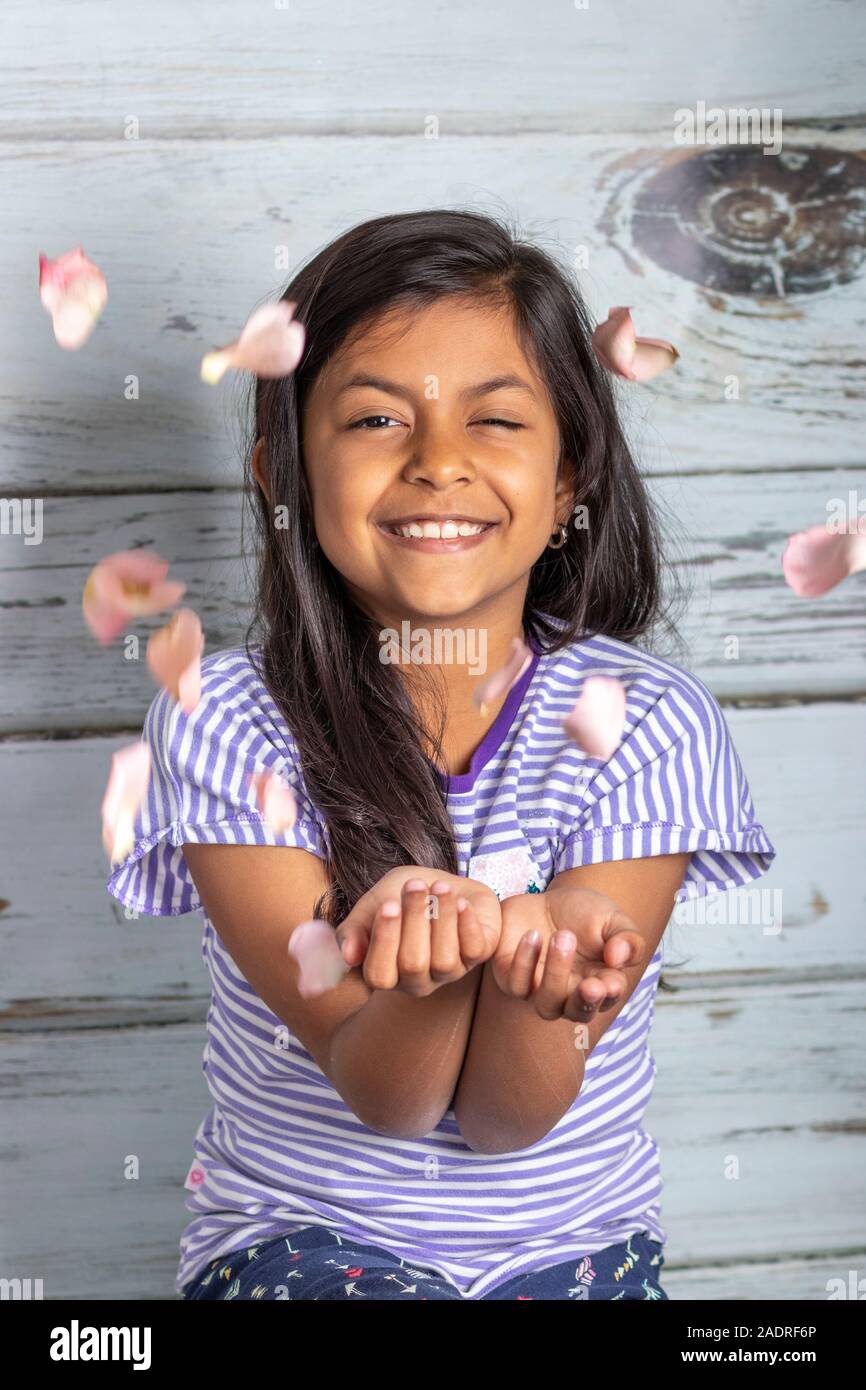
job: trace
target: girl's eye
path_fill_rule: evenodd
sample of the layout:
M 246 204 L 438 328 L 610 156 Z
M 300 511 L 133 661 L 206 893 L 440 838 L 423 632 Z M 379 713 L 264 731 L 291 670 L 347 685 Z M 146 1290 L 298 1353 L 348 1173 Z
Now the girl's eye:
M 380 420 L 378 421 L 385 420 L 386 421 L 391 420 L 395 423 L 401 423 L 398 421 L 393 421 L 393 417 L 389 417 L 382 415 L 372 415 L 355 422 L 348 427 L 351 429 L 357 429 L 366 425 L 369 421 Z
M 380 414 L 365 417 L 349 426 L 350 429 L 358 429 L 368 426 L 371 421 L 388 421 L 399 424 L 402 422 Z M 488 418 L 475 423 L 484 424 L 499 425 L 510 430 L 519 430 L 525 427 L 520 423 L 498 418 Z

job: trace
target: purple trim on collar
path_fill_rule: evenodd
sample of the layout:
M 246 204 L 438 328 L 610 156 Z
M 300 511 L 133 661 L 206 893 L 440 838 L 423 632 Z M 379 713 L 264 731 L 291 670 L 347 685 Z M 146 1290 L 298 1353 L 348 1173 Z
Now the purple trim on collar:
M 527 633 L 527 644 L 533 652 L 532 660 L 518 682 L 513 686 L 493 723 L 472 755 L 468 772 L 464 774 L 449 776 L 434 766 L 434 772 L 447 793 L 464 793 L 472 790 L 481 771 L 500 748 L 508 734 L 537 668 L 541 653 L 531 636 Z

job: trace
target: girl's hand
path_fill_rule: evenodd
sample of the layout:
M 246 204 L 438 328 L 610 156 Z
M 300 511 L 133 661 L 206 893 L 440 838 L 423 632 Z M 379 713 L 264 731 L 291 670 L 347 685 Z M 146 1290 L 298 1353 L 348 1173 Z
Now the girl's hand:
M 501 922 L 500 903 L 492 889 L 475 880 L 417 866 L 402 866 L 389 872 L 358 901 L 336 931 L 337 942 L 349 966 L 363 965 L 364 980 L 373 989 L 398 989 L 417 997 L 426 997 L 441 985 L 458 981 L 475 966 L 490 959 L 499 941 Z
M 616 1005 L 629 985 L 621 967 L 636 965 L 643 956 L 646 943 L 633 922 L 609 897 L 588 889 L 564 888 L 537 895 L 516 895 L 501 903 L 502 927 L 499 946 L 493 960 L 493 974 L 499 989 L 511 997 L 529 1000 L 540 1017 L 547 1020 L 565 1019 L 584 1021 Z M 538 933 L 538 941 L 532 942 L 530 932 Z

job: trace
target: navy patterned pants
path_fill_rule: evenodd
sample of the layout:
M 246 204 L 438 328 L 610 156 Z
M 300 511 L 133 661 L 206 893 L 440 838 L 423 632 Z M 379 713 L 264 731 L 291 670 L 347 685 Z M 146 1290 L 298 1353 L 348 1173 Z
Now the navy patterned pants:
M 441 1300 L 464 1300 L 460 1292 L 439 1273 L 410 1264 L 387 1251 L 340 1236 L 327 1227 L 310 1226 L 289 1235 L 271 1238 L 249 1249 L 238 1250 L 211 1262 L 181 1293 L 184 1300 L 342 1300 L 351 1298 Z M 481 1300 L 668 1299 L 658 1280 L 664 1261 L 661 1244 L 642 1232 L 631 1235 L 626 1242 L 540 1270 L 518 1275 L 484 1295 Z

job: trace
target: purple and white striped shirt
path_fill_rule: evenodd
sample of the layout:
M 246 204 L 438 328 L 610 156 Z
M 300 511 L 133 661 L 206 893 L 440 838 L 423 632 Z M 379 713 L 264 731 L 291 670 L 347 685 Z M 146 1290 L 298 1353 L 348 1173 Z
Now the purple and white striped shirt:
M 203 953 L 213 984 L 202 1066 L 214 1101 L 195 1136 L 186 1207 L 195 1214 L 181 1237 L 177 1292 L 219 1256 L 316 1223 L 445 1275 L 466 1298 L 479 1298 L 516 1274 L 590 1254 L 641 1230 L 662 1243 L 660 1166 L 657 1145 L 641 1125 L 657 1067 L 647 1046 L 662 958 L 660 945 L 634 992 L 586 1061 L 584 1082 L 573 1105 L 543 1139 L 517 1152 L 484 1156 L 464 1144 L 452 1110 L 421 1140 L 392 1139 L 366 1127 L 350 1110 L 309 1053 L 248 984 L 223 946 L 197 894 L 183 855 L 184 842 L 293 845 L 324 857 L 328 830 L 306 793 L 292 735 L 242 647 L 214 653 L 203 661 L 202 700 L 189 716 L 163 691 L 152 701 L 143 730 L 153 755 L 150 794 L 136 821 L 134 847 L 110 875 L 107 888 L 123 905 L 154 915 L 203 914 Z M 750 792 L 722 712 L 705 685 L 682 669 L 619 640 L 596 636 L 550 654 L 536 653 L 471 760 L 470 772 L 448 779 L 448 800 L 462 872 L 487 883 L 501 896 L 544 891 L 555 874 L 589 863 L 692 851 L 678 902 L 742 885 L 766 872 L 776 852 L 754 813 Z M 626 727 L 620 747 L 607 762 L 585 756 L 563 733 L 562 723 L 589 675 L 617 676 L 627 687 Z M 248 783 L 251 771 L 276 768 L 297 793 L 298 821 L 279 836 L 265 824 Z

